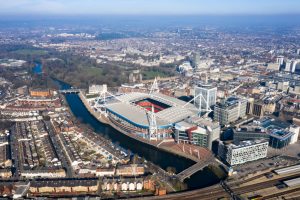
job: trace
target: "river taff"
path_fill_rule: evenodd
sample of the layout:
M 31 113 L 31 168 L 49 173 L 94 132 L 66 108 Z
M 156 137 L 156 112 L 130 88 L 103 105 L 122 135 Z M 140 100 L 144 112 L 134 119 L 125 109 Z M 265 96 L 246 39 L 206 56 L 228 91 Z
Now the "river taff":
M 77 119 L 82 123 L 87 125 L 91 128 L 97 133 L 102 135 L 109 139 L 114 143 L 131 152 L 145 158 L 145 159 L 154 163 L 164 169 L 168 167 L 174 167 L 178 173 L 179 172 L 185 169 L 194 164 L 194 161 L 157 149 L 156 148 L 133 139 L 117 131 L 108 125 L 104 124 L 100 122 L 90 114 L 81 101 L 77 94 L 67 94 L 66 97 L 67 102 L 72 112 Z M 203 170 L 198 172 L 186 180 L 187 185 L 189 189 L 193 189 L 205 187 L 219 182 L 220 180 L 210 169 L 206 168 Z M 56 81 L 60 86 L 61 89 L 66 89 L 70 88 L 70 86 L 60 81 Z

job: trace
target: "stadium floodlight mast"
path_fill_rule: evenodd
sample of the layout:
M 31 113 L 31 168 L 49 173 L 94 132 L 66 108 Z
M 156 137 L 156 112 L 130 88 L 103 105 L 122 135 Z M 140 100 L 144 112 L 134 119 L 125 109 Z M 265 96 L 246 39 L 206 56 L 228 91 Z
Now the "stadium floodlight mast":
M 106 98 L 107 96 L 111 96 L 118 100 L 118 101 L 126 103 L 127 102 L 119 98 L 113 94 L 109 92 L 108 91 L 107 86 L 105 85 L 103 85 L 102 89 L 99 94 L 99 99 L 102 99 L 104 101 L 104 105 L 106 105 Z
M 149 94 L 153 94 L 155 92 L 159 92 L 159 86 L 158 88 L 157 78 L 155 77 L 154 81 L 151 87 Z
M 101 91 L 99 92 L 99 96 L 97 102 L 98 103 L 100 99 L 103 101 L 103 107 L 105 110 L 101 112 L 102 114 L 107 115 L 106 110 L 106 100 L 107 96 L 111 96 L 115 98 L 116 99 L 121 102 L 125 102 L 125 101 L 119 98 L 113 94 L 109 92 L 108 93 L 107 85 L 104 84 Z
M 195 106 L 196 99 L 200 98 L 199 99 L 198 114 L 200 117 L 201 115 L 201 114 L 203 111 L 206 112 L 207 116 L 211 111 L 212 113 L 212 109 L 208 106 L 205 107 L 207 108 L 203 109 L 202 108 L 202 101 L 204 101 L 204 105 L 206 105 L 208 104 L 206 100 L 202 94 L 203 93 L 199 93 L 196 97 L 195 95 L 194 98 L 189 101 L 184 105 L 182 106 L 183 108 L 190 104 L 193 100 L 194 102 L 195 107 L 196 105 Z
M 158 139 L 157 128 L 156 116 L 155 114 L 153 105 L 152 104 L 152 108 L 150 113 L 148 113 L 149 115 L 150 120 L 148 121 L 150 121 L 149 132 L 150 136 L 150 140 L 156 140 Z
M 100 92 L 99 98 L 103 100 L 105 105 L 106 102 L 106 93 L 108 92 L 107 89 L 107 85 L 106 88 L 104 84 L 102 87 L 102 90 Z

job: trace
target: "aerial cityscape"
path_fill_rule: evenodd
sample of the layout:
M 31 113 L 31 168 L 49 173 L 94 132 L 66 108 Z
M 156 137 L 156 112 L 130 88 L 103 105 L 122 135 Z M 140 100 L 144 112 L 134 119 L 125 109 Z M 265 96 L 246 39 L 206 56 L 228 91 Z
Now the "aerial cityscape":
M 300 2 L 289 0 L 242 1 L 200 0 L 124 0 L 98 1 L 42 0 L 0 1 L 0 199 L 163 199 L 174 200 L 197 199 L 201 200 L 300 199 Z

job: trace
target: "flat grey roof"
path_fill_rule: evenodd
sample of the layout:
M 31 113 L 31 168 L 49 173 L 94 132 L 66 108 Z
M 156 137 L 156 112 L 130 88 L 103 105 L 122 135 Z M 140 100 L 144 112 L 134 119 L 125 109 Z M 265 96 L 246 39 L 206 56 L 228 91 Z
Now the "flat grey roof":
M 285 184 L 289 187 L 297 186 L 300 185 L 300 178 L 294 178 L 296 179 L 286 180 L 288 181 L 283 181 L 284 183 Z
M 279 175 L 291 173 L 297 172 L 299 171 L 300 173 L 300 165 L 294 165 L 296 166 L 292 166 L 276 170 L 274 170 L 275 173 Z

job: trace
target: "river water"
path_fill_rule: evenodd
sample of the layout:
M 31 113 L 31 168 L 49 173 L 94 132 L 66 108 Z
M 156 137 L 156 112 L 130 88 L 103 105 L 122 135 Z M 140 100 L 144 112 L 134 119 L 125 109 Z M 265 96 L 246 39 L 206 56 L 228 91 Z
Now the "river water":
M 157 149 L 156 148 L 133 139 L 119 132 L 107 125 L 100 122 L 90 114 L 81 101 L 77 94 L 67 94 L 66 97 L 67 102 L 72 112 L 77 119 L 82 123 L 87 125 L 91 128 L 97 133 L 102 135 L 109 139 L 114 143 L 131 152 L 145 158 L 145 159 L 154 163 L 164 169 L 168 167 L 174 167 L 178 173 L 179 172 L 185 169 L 194 164 L 194 161 Z M 206 168 L 203 170 L 198 172 L 186 180 L 187 185 L 189 189 L 194 189 L 209 186 L 216 183 L 218 183 L 220 180 L 210 169 Z M 61 89 L 67 89 L 71 87 L 64 83 L 57 81 L 59 84 Z
M 33 68 L 33 70 L 34 74 L 38 75 L 42 74 L 42 64 L 38 63 L 37 62 Z

